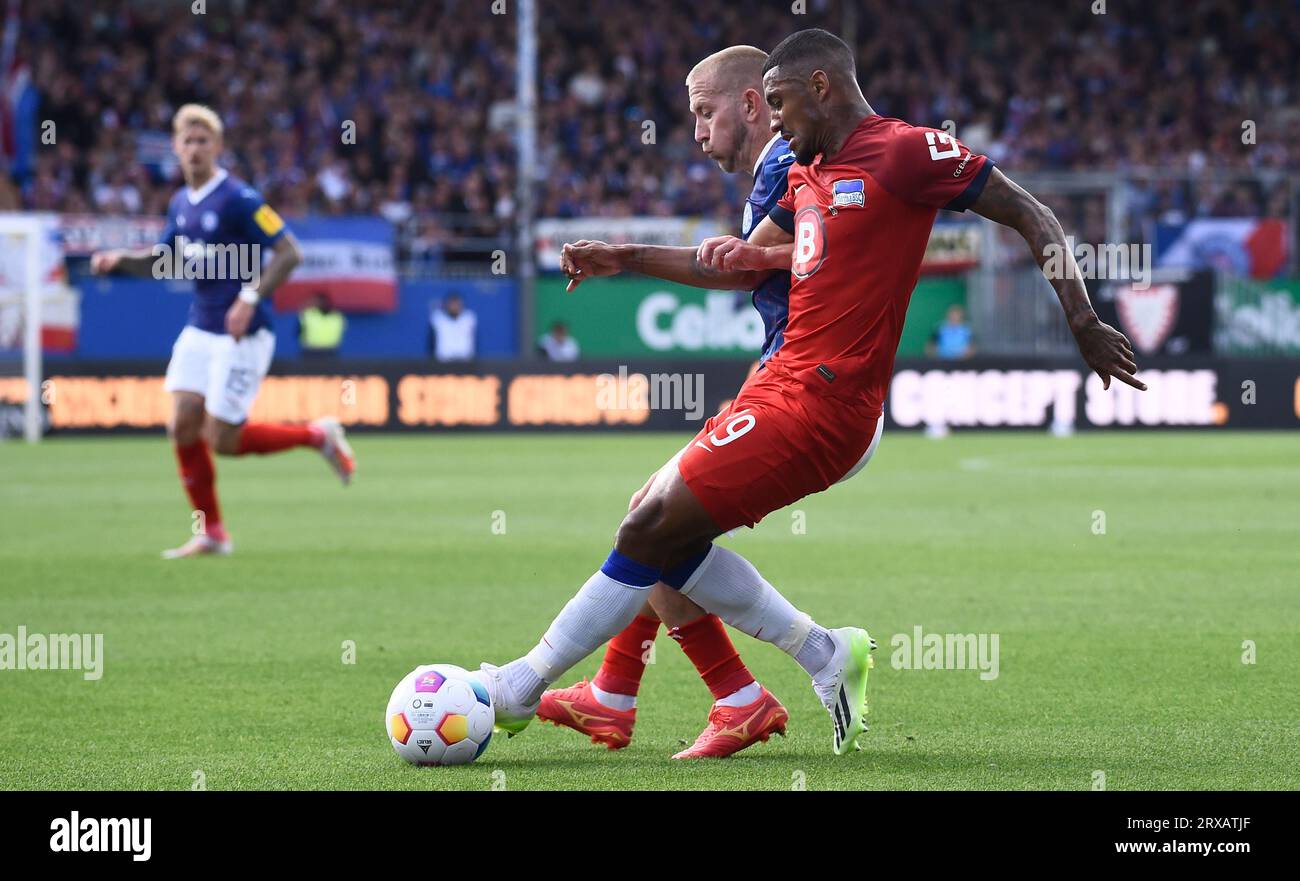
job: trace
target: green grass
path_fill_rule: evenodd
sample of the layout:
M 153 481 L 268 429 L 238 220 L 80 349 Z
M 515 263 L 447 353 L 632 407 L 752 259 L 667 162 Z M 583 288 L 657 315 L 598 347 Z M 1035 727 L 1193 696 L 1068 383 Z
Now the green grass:
M 190 524 L 164 439 L 57 439 L 35 447 L 0 445 L 0 632 L 102 632 L 106 656 L 103 679 L 87 683 L 77 671 L 0 671 L 0 788 L 187 789 L 201 770 L 208 788 L 487 789 L 500 769 L 508 789 L 788 789 L 800 774 L 809 789 L 1091 788 L 1093 771 L 1105 771 L 1107 789 L 1294 788 L 1300 785 L 1300 600 L 1297 571 L 1300 483 L 1295 436 L 1283 434 L 1093 434 L 1063 440 L 1037 435 L 958 434 L 940 443 L 896 432 L 863 475 L 795 506 L 806 515 L 806 534 L 796 534 L 789 510 L 725 541 L 752 560 L 790 599 L 826 625 L 863 624 L 880 638 L 867 751 L 839 759 L 830 754 L 830 721 L 798 667 L 777 649 L 735 634 L 743 659 L 792 711 L 790 734 L 723 762 L 679 763 L 667 758 L 701 729 L 711 698 L 675 644 L 661 634 L 643 689 L 634 743 L 612 754 L 567 731 L 538 724 L 511 741 L 499 737 L 475 765 L 449 769 L 409 768 L 392 754 L 381 724 L 391 685 L 417 664 L 503 662 L 530 648 L 553 615 L 604 558 L 628 496 L 683 440 L 676 436 L 361 436 L 359 481 L 345 492 L 315 457 L 301 452 L 218 464 L 222 501 L 238 550 L 232 559 L 163 563 L 157 551 L 185 538 Z M 986 683 L 973 671 L 894 670 L 888 639 L 917 625 L 929 632 L 999 634 L 1000 676 Z M 341 663 L 343 640 L 356 641 L 356 664 Z M 1258 663 L 1242 663 L 1243 640 L 1255 641 Z M 493 534 L 493 511 L 505 512 L 506 534 Z M 594 673 L 598 653 L 565 678 Z M 1092 533 L 1096 510 L 1106 513 L 1106 534 Z

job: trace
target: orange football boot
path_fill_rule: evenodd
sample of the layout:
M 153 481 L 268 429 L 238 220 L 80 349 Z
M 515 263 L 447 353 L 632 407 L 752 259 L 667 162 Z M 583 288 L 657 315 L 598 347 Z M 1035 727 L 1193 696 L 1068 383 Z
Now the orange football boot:
M 782 704 L 764 687 L 759 698 L 746 706 L 736 707 L 714 705 L 709 715 L 709 724 L 691 747 L 676 754 L 671 758 L 678 759 L 727 757 L 757 742 L 766 742 L 773 733 L 785 735 L 789 714 Z
M 602 744 L 614 751 L 630 745 L 636 714 L 635 707 L 629 710 L 612 709 L 600 703 L 591 692 L 591 683 L 585 678 L 570 688 L 548 690 L 543 694 L 536 714 L 538 718 L 556 725 L 570 728 L 590 737 L 593 743 Z
M 323 442 L 318 451 L 339 477 L 344 486 L 349 485 L 356 470 L 356 461 L 352 448 L 346 438 L 346 433 L 340 422 L 335 417 L 325 417 L 314 421 L 312 425 L 322 432 Z

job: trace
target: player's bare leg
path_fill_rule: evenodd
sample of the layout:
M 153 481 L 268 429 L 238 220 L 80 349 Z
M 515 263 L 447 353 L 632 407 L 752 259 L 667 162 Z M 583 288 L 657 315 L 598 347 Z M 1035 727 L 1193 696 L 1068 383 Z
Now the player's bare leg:
M 175 559 L 205 555 L 225 555 L 231 553 L 233 546 L 222 523 L 215 487 L 215 471 L 210 448 L 203 431 L 205 415 L 203 396 L 193 392 L 172 392 L 173 408 L 168 430 L 177 458 L 181 480 L 194 512 L 192 537 L 181 546 L 162 552 L 165 559 Z

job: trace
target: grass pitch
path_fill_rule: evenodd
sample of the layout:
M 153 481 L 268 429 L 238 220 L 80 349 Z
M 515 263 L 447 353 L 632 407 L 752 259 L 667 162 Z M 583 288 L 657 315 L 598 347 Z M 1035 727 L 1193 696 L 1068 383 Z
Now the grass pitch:
M 610 753 L 569 731 L 537 724 L 512 741 L 499 736 L 476 765 L 446 769 L 409 768 L 389 748 L 381 718 L 392 685 L 418 663 L 504 662 L 531 647 L 552 616 L 604 558 L 630 493 L 684 441 L 680 436 L 358 436 L 359 480 L 344 491 L 316 456 L 303 452 L 218 462 L 219 490 L 237 550 L 233 558 L 163 562 L 157 552 L 186 538 L 190 523 L 165 439 L 55 439 L 36 447 L 0 445 L 0 633 L 103 633 L 103 679 L 86 682 L 80 672 L 0 670 L 0 788 L 281 789 L 314 788 L 441 789 L 765 789 L 1092 788 L 1099 770 L 1108 789 L 1294 788 L 1300 785 L 1300 596 L 1297 572 L 1300 481 L 1295 436 L 1280 434 L 1090 434 L 1064 440 L 1038 435 L 958 434 L 939 443 L 899 432 L 888 436 L 864 473 L 726 540 L 796 603 L 826 625 L 862 624 L 879 639 L 867 750 L 841 759 L 830 755 L 831 723 L 796 664 L 773 647 L 733 633 L 743 659 L 792 711 L 790 734 L 725 761 L 682 763 L 667 758 L 702 729 L 711 698 L 676 645 L 661 633 L 641 695 L 636 735 L 629 749 Z M 896 670 L 890 640 L 919 626 L 927 633 L 998 634 L 999 676 L 987 682 L 974 670 Z M 595 673 L 599 652 L 561 683 Z M 343 664 L 346 640 L 355 642 L 355 664 Z

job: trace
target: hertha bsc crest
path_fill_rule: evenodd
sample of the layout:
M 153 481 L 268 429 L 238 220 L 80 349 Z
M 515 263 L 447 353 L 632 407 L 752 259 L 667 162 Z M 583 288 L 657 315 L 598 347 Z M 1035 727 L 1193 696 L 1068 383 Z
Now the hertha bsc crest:
M 851 206 L 863 207 L 865 203 L 864 179 L 836 180 L 833 185 L 833 198 L 832 207 L 838 208 Z

